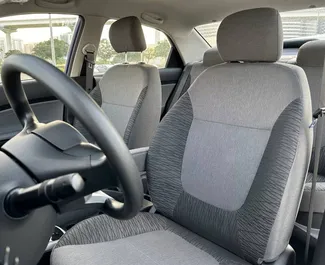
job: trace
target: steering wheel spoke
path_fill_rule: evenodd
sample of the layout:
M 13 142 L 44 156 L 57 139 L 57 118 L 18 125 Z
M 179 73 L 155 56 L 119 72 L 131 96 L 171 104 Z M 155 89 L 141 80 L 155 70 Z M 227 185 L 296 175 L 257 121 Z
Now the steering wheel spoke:
M 84 186 L 87 193 L 107 187 L 105 182 L 94 181 L 89 176 L 91 171 L 96 172 L 92 178 L 96 179 L 98 175 L 103 175 L 105 170 L 110 170 L 105 174 L 109 176 L 111 172 L 118 177 L 124 194 L 124 204 L 118 204 L 113 201 L 107 202 L 106 206 L 108 214 L 120 219 L 126 219 L 135 216 L 140 209 L 142 204 L 143 189 L 138 169 L 124 141 L 101 109 L 80 86 L 70 78 L 48 62 L 31 55 L 13 55 L 8 57 L 2 67 L 1 75 L 6 96 L 18 119 L 24 127 L 23 131 L 3 146 L 2 150 L 23 168 L 38 183 L 72 173 L 80 173 L 81 177 L 88 176 Z M 21 72 L 29 75 L 49 89 L 52 94 L 64 103 L 91 134 L 98 145 L 98 147 L 87 142 L 85 138 L 72 126 L 62 121 L 57 121 L 46 124 L 39 123 L 28 101 L 20 80 Z
M 61 121 L 57 121 L 44 125 L 38 125 L 36 129 L 28 133 L 23 132 L 6 143 L 2 148 L 10 157 L 12 157 L 28 171 L 39 182 L 72 173 L 80 173 L 84 171 L 89 170 L 104 163 L 106 159 L 101 150 L 96 146 L 88 143 L 84 137 L 74 128 L 70 125 Z

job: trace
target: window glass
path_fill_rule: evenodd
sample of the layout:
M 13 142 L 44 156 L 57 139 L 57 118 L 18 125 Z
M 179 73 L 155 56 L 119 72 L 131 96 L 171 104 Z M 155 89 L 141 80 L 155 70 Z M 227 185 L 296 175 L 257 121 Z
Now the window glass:
M 211 47 L 216 46 L 216 36 L 218 28 L 219 28 L 220 22 L 213 22 L 215 23 L 211 23 L 203 25 L 198 26 L 195 28 L 199 33 L 206 41 Z
M 30 15 L 20 15 L 0 18 L 0 68 L 5 58 L 12 54 L 23 53 L 35 55 L 50 62 L 64 72 L 69 47 L 71 42 L 78 16 L 72 15 L 44 14 L 32 14 Z M 23 80 L 31 78 L 26 75 L 22 75 Z
M 320 39 L 325 39 L 325 8 L 311 8 L 309 9 L 286 12 L 280 12 L 281 16 L 283 25 L 284 40 L 287 40 L 297 38 L 302 38 L 306 37 Z M 208 43 L 212 46 L 216 46 L 216 35 L 220 22 L 216 22 L 196 27 L 196 29 Z
M 136 63 L 142 61 L 146 63 L 155 65 L 159 68 L 165 67 L 170 51 L 171 47 L 169 42 L 165 34 L 155 29 L 146 26 L 142 26 L 144 32 L 145 38 L 147 44 L 147 48 L 142 54 L 138 52 L 129 52 L 127 55 L 127 59 L 129 63 Z M 110 25 L 116 20 L 108 20 L 103 29 L 100 42 L 96 59 L 95 71 L 93 72 L 96 74 L 100 74 L 105 73 L 109 66 L 116 64 L 125 62 L 125 53 L 116 53 L 112 47 L 109 40 L 109 33 Z

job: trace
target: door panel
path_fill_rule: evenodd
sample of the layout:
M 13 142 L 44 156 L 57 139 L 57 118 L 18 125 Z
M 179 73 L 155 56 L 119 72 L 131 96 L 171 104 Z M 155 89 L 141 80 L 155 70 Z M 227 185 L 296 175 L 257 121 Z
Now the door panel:
M 176 85 L 176 83 L 171 83 L 173 84 L 166 84 L 162 85 L 162 112 L 161 112 L 162 114 L 164 110 L 167 102 L 172 92 Z
M 159 70 L 162 86 L 162 114 L 164 110 L 167 102 L 167 101 L 176 85 L 182 73 L 182 69 L 180 68 L 164 68 Z
M 35 103 L 45 101 L 50 101 L 55 99 L 55 98 L 43 85 L 38 82 L 34 80 L 27 80 L 22 82 L 26 94 L 28 98 L 31 103 Z M 10 108 L 3 89 L 2 84 L 0 84 L 0 109 L 2 110 Z
M 33 110 L 35 114 L 40 122 L 47 123 L 56 120 L 62 120 L 63 114 L 63 104 L 58 100 L 54 100 L 52 101 L 42 102 L 31 104 Z M 0 111 L 0 141 L 3 142 L 10 139 L 22 130 L 22 125 L 21 125 L 12 109 L 8 109 Z
M 40 122 L 47 123 L 56 120 L 62 120 L 63 116 L 63 104 L 58 100 L 50 93 L 46 87 L 39 83 L 34 80 L 23 81 L 23 86 L 25 90 L 27 96 L 36 115 Z M 10 106 L 5 96 L 3 88 L 0 83 L 0 142 L 3 143 L 11 138 L 21 131 L 22 127 Z
M 47 12 L 42 14 L 38 12 L 34 14 L 20 14 L 1 18 L 0 25 L 0 29 L 9 28 L 13 28 L 12 34 L 3 34 L 4 43 L 1 47 L 0 69 L 4 58 L 13 53 L 17 53 L 32 54 L 37 57 L 50 61 L 59 69 L 63 71 L 67 66 L 67 70 L 71 69 L 71 65 L 79 38 L 83 28 L 84 19 L 78 15 L 66 14 L 54 14 L 53 16 Z M 47 123 L 54 120 L 63 120 L 64 105 L 52 95 L 47 88 L 27 75 L 23 73 L 20 75 L 28 99 L 39 121 Z M 10 107 L 3 90 L 0 76 L 0 140 L 2 144 L 21 131 L 22 128 Z M 17 24 L 17 21 L 23 21 L 25 25 Z M 34 39 L 30 36 L 38 36 Z M 55 22 L 52 26 L 53 18 Z M 55 25 L 55 30 L 52 29 Z M 19 40 L 16 44 L 16 39 Z

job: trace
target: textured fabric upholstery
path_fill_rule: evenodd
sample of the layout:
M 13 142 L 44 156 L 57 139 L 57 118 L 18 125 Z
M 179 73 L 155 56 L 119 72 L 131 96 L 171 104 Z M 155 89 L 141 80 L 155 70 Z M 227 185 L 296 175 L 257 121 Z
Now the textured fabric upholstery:
M 100 106 L 108 117 L 112 122 L 130 149 L 148 146 L 154 134 L 160 118 L 161 106 L 161 87 L 159 73 L 156 67 L 144 64 L 122 64 L 113 66 L 107 71 L 99 82 L 98 86 L 94 89 L 91 95 Z M 93 140 L 89 133 L 83 127 L 79 121 L 75 121 L 74 125 L 91 143 Z
M 183 89 L 183 93 L 180 95 L 183 95 L 193 83 L 200 74 L 210 67 L 213 66 L 223 63 L 223 61 L 217 49 L 218 48 L 209 48 L 204 54 L 202 62 L 195 62 L 191 64 L 191 69 L 189 77 L 188 76 L 189 81 L 186 88 Z
M 269 8 L 258 8 L 256 9 L 246 10 L 235 13 L 227 17 L 221 22 L 217 35 L 217 46 L 223 60 L 228 62 L 233 61 L 239 61 L 274 62 L 278 60 L 282 54 L 283 40 L 281 19 L 279 14 L 275 9 Z
M 319 100 L 321 92 L 322 86 L 322 80 L 325 52 L 325 41 L 321 40 L 317 40 L 315 41 L 311 41 L 306 43 L 300 47 L 297 58 L 297 65 L 303 68 L 307 76 L 310 88 L 313 112 L 317 110 L 320 104 Z M 322 145 L 320 157 L 317 182 L 316 187 L 314 210 L 317 213 L 323 213 L 325 208 L 325 193 L 324 186 L 323 182 L 325 182 L 325 135 L 322 140 Z M 312 154 L 309 170 L 309 173 L 307 177 L 307 182 L 300 207 L 300 212 L 308 212 L 309 208 L 310 194 L 310 190 L 314 168 L 314 151 Z M 316 131 L 314 129 L 314 134 Z
M 318 175 L 317 180 L 315 193 L 314 198 L 314 213 L 319 214 L 323 214 L 325 209 L 325 177 L 321 175 Z M 309 212 L 309 207 L 311 191 L 313 173 L 309 173 L 307 177 L 307 179 L 304 190 L 302 200 L 300 207 L 300 212 Z
M 146 48 L 146 43 L 140 20 L 137 17 L 131 16 L 130 17 L 126 17 L 118 20 L 112 24 L 110 28 L 109 35 L 110 42 L 115 51 L 119 53 L 126 52 L 143 52 Z
M 223 63 L 223 61 L 217 48 L 210 48 L 204 53 L 203 60 L 203 64 L 206 68 L 207 67 L 213 66 L 218 64 Z
M 161 83 L 159 73 L 156 67 L 142 63 L 137 64 L 121 64 L 110 67 L 90 94 L 95 101 L 100 106 L 111 121 L 124 140 L 129 149 L 133 149 L 148 146 L 154 134 L 160 119 L 161 112 L 162 98 Z M 134 17 L 126 17 L 115 22 L 111 25 L 110 32 L 110 40 L 113 47 L 117 52 L 138 51 L 142 51 L 146 49 L 146 45 L 141 24 L 138 18 Z M 75 120 L 73 125 L 86 137 L 89 142 L 94 143 L 94 139 L 78 120 Z
M 131 221 L 113 221 L 108 217 L 95 217 L 76 226 L 61 239 L 53 253 L 52 265 L 61 265 L 59 259 L 79 250 L 71 245 L 83 245 L 83 251 L 93 255 L 83 254 L 83 260 L 94 259 L 96 249 L 100 250 L 101 260 L 117 259 L 116 253 L 108 252 L 112 250 L 121 253 L 121 245 L 125 244 L 126 248 L 131 251 L 130 245 L 136 245 L 131 254 L 124 252 L 123 263 L 132 263 L 132 253 L 139 251 L 144 255 L 135 254 L 135 263 L 148 263 L 148 257 L 153 263 L 170 264 L 178 260 L 188 261 L 186 254 L 206 264 L 213 263 L 209 255 L 215 259 L 216 264 L 233 265 L 269 263 L 275 261 L 286 248 L 289 242 L 302 193 L 312 149 L 312 131 L 309 127 L 312 117 L 310 93 L 306 76 L 303 70 L 298 66 L 273 63 L 230 62 L 210 67 L 198 76 L 189 89 L 176 103 L 159 124 L 147 155 L 147 174 L 149 191 L 158 214 L 154 215 L 141 214 Z M 276 37 L 276 42 L 282 37 L 274 35 L 274 25 L 269 32 L 264 23 L 278 23 L 279 14 L 272 9 L 258 9 L 251 12 L 238 13 L 232 17 L 230 21 L 245 23 L 244 16 L 250 25 L 253 21 L 250 16 L 257 15 L 258 20 L 254 20 L 254 25 L 267 30 L 263 38 Z M 248 58 L 270 60 L 275 56 L 275 47 L 271 49 L 270 54 L 262 54 L 261 48 L 257 49 L 258 57 L 252 57 L 248 48 L 251 39 L 259 43 L 252 45 L 256 48 L 264 45 L 264 39 L 249 34 L 251 30 L 257 34 L 261 33 L 245 25 L 236 25 L 253 38 L 242 38 Z M 90 247 L 91 243 L 98 244 L 98 248 Z M 141 240 L 145 241 L 143 248 L 139 246 Z M 181 251 L 175 254 L 173 246 Z M 172 260 L 168 259 L 169 254 L 176 257 Z M 222 33 L 226 40 L 233 40 Z M 193 245 L 206 253 L 199 252 Z M 226 25 L 231 29 L 229 19 Z M 245 33 L 240 32 L 238 39 Z M 177 242 L 176 246 L 170 241 Z M 155 247 L 162 250 L 157 252 Z
M 297 65 L 303 68 L 307 76 L 310 88 L 312 102 L 312 106 L 313 112 L 319 107 L 319 100 L 320 94 L 322 87 L 322 79 L 324 62 L 325 52 L 325 41 L 321 40 L 311 41 L 304 44 L 299 50 L 297 58 Z M 321 160 L 319 170 L 319 174 L 325 175 L 325 136 L 323 142 L 323 146 L 321 153 Z M 314 156 L 313 154 L 310 166 L 310 172 L 313 172 L 314 160 Z
M 308 42 L 301 46 L 298 53 L 297 60 L 297 65 L 303 68 L 307 76 L 310 88 L 311 97 L 312 101 L 312 105 L 313 113 L 319 107 L 319 103 L 320 94 L 322 87 L 322 79 L 324 62 L 325 52 L 325 41 L 321 40 L 312 41 Z M 322 172 L 322 165 L 325 167 L 325 159 L 320 166 L 320 170 L 325 176 L 325 168 Z M 323 140 L 323 144 L 325 147 L 325 136 Z M 313 160 L 311 163 L 311 168 L 313 165 Z M 321 151 L 324 153 L 324 150 Z M 321 155 L 324 156 L 324 154 Z
M 310 41 L 301 46 L 298 53 L 297 58 L 297 65 L 301 66 L 302 67 L 318 67 L 323 68 L 324 63 L 325 51 L 325 40 L 316 40 L 314 41 Z
M 310 183 L 312 182 L 313 174 L 314 173 L 308 173 L 306 181 L 306 183 Z M 325 182 L 325 176 L 321 175 L 318 175 L 317 178 L 317 182 Z
M 197 77 L 209 67 L 223 63 L 223 61 L 217 49 L 218 48 L 210 48 L 205 52 L 203 57 L 203 61 L 196 62 L 189 64 L 184 68 L 183 73 L 178 81 L 178 83 L 175 88 L 175 92 L 176 91 L 181 88 L 181 92 L 178 97 L 177 100 L 186 92 Z M 168 104 L 167 103 L 165 112 L 167 113 L 173 105 L 172 104 Z M 190 67 L 190 70 L 188 75 L 184 75 L 185 69 L 186 67 Z M 174 100 L 175 94 L 172 94 L 171 99 L 170 97 L 169 103 Z M 182 81 L 186 78 L 185 82 Z
M 92 137 L 88 131 L 81 123 L 78 119 L 75 119 L 73 125 L 81 134 L 85 136 L 88 141 L 93 143 L 94 141 L 93 137 Z M 96 86 L 89 94 L 93 99 L 99 106 L 102 106 L 102 98 L 101 91 L 99 86 Z
M 208 68 L 196 80 L 188 91 L 167 114 L 159 126 L 148 153 L 147 172 L 150 193 L 157 210 L 164 215 L 200 235 L 253 263 L 257 263 L 259 259 L 273 260 L 283 251 L 288 243 L 297 211 L 311 150 L 311 130 L 306 130 L 311 121 L 311 108 L 309 91 L 306 77 L 302 69 L 295 66 L 280 64 L 261 64 L 224 64 Z M 228 144 L 228 150 L 222 147 L 224 143 Z M 260 109 L 265 115 L 261 115 Z
M 150 264 L 147 262 L 163 264 L 193 264 L 238 265 L 248 265 L 248 263 L 238 257 L 190 231 L 160 215 L 146 213 L 142 213 L 132 219 L 127 221 L 120 221 L 104 215 L 98 216 L 84 221 L 78 224 L 62 237 L 52 254 L 51 263 L 55 265 L 92 264 L 100 264 L 104 259 L 107 264 Z

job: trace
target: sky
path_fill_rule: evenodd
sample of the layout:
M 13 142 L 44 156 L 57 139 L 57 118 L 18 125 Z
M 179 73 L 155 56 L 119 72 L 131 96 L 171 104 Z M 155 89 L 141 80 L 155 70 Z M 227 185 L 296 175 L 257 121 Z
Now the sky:
M 45 28 L 37 28 L 31 29 L 33 28 L 25 29 L 19 29 L 15 32 L 11 34 L 13 40 L 14 39 L 19 39 L 23 40 L 24 44 L 42 42 L 40 41 L 45 41 L 50 39 L 50 32 L 49 27 Z M 72 31 L 67 27 L 53 27 L 53 37 L 57 37 L 65 33 L 68 33 Z M 1 30 L 0 33 L 0 37 L 5 37 L 5 35 Z

